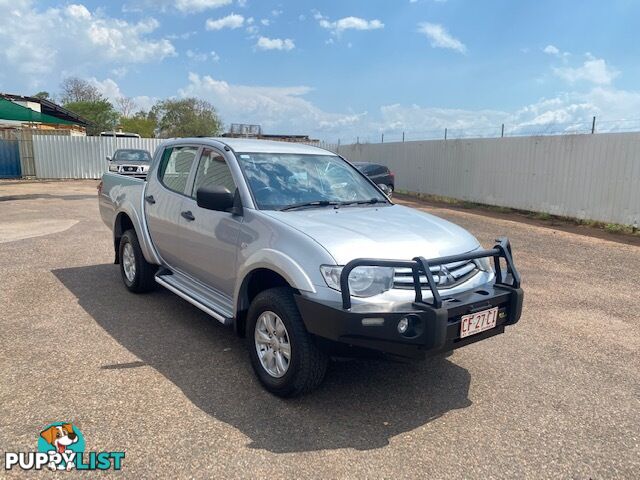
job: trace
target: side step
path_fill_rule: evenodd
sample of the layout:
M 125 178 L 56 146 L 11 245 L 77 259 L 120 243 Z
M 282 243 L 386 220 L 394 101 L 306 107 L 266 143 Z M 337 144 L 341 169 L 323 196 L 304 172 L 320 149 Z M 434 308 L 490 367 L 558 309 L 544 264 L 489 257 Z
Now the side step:
M 214 318 L 224 325 L 229 326 L 233 324 L 233 314 L 231 301 L 229 299 L 182 274 L 172 272 L 166 269 L 161 269 L 155 276 L 156 282 Z

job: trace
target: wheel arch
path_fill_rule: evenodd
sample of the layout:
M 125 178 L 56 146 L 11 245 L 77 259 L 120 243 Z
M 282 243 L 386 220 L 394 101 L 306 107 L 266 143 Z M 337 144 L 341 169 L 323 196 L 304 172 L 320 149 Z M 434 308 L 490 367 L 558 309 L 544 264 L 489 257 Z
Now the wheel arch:
M 113 230 L 113 237 L 114 245 L 115 259 L 114 263 L 119 265 L 120 261 L 119 247 L 122 236 L 128 229 L 133 229 L 138 237 L 139 239 L 139 236 L 134 224 L 129 215 L 125 212 L 119 212 L 115 218 Z
M 129 229 L 133 229 L 137 237 L 144 257 L 147 262 L 157 265 L 161 263 L 151 243 L 151 239 L 147 233 L 138 213 L 130 204 L 126 204 L 115 213 L 113 227 L 112 226 L 115 257 L 114 263 L 118 264 L 120 260 L 119 255 L 119 245 L 122 235 Z
M 315 293 L 315 288 L 309 278 L 301 267 L 294 260 L 280 252 L 272 250 L 263 250 L 252 257 L 253 261 L 247 263 L 242 273 L 238 278 L 243 280 L 238 282 L 238 286 L 234 296 L 235 300 L 234 329 L 239 336 L 244 337 L 247 313 L 252 300 L 259 293 L 269 288 L 285 286 L 292 288 L 295 292 L 306 291 Z

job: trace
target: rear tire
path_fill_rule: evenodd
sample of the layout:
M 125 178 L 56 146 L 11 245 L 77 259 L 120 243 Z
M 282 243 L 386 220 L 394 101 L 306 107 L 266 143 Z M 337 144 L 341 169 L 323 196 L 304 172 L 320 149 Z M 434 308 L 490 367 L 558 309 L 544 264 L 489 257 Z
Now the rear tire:
M 247 346 L 253 369 L 264 388 L 273 394 L 282 397 L 293 397 L 307 393 L 318 387 L 323 380 L 327 369 L 328 356 L 318 348 L 312 336 L 307 332 L 290 288 L 281 287 L 266 290 L 258 294 L 252 302 L 247 317 Z M 274 359 L 274 355 L 279 356 L 279 365 Z M 290 354 L 286 359 L 286 352 Z M 267 327 L 270 323 L 273 327 Z
M 130 291 L 136 293 L 143 293 L 151 291 L 156 288 L 155 275 L 158 267 L 147 262 L 141 250 L 137 236 L 134 230 L 130 229 L 125 232 L 121 238 L 119 246 L 120 271 L 125 287 Z

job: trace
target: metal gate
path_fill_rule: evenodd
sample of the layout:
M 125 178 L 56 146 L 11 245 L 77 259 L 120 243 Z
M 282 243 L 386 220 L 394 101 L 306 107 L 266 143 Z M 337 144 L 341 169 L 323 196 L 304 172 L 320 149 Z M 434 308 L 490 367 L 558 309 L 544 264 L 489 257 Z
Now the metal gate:
M 19 141 L 16 139 L 6 139 L 0 138 L 0 178 L 13 178 L 21 176 L 21 170 L 19 148 Z

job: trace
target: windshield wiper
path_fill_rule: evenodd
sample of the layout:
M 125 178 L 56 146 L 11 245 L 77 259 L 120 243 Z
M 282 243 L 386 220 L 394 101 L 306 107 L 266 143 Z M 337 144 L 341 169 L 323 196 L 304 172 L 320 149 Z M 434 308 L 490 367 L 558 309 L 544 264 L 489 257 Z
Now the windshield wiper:
M 335 201 L 319 200 L 317 201 L 305 202 L 291 205 L 281 208 L 280 211 L 284 211 L 307 207 L 319 207 L 334 206 L 338 206 L 342 203 Z
M 371 205 L 379 203 L 386 203 L 385 201 L 377 198 L 370 198 L 372 199 L 364 200 L 357 200 L 345 202 L 341 202 L 340 205 L 358 205 L 371 204 Z

